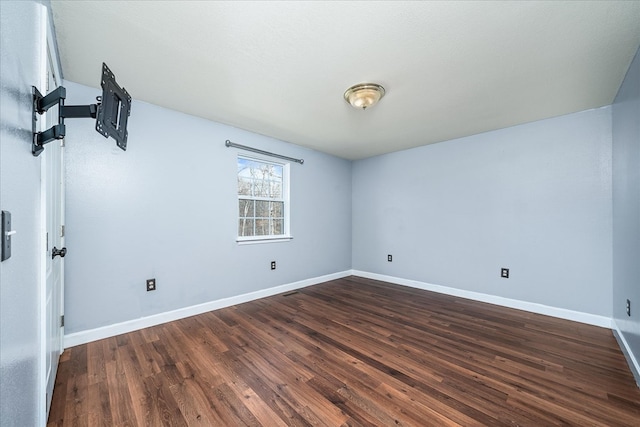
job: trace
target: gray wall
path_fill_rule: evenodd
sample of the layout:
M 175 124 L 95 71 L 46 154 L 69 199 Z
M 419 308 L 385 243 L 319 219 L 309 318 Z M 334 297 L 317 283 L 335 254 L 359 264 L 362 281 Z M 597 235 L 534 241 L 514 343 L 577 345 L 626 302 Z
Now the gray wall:
M 610 317 L 612 310 L 611 110 L 606 107 L 354 162 L 353 169 L 353 269 L 360 270 Z M 500 279 L 500 267 L 510 268 L 511 279 Z M 394 256 L 392 263 L 387 262 L 387 253 Z
M 42 394 L 39 376 L 41 351 L 39 267 L 40 199 L 40 159 L 31 155 L 31 85 L 38 86 L 40 81 L 41 51 L 40 40 L 42 36 L 40 25 L 41 14 L 45 11 L 39 2 L 29 1 L 0 1 L 0 209 L 12 212 L 13 227 L 17 232 L 12 241 L 12 257 L 0 264 L 0 426 L 32 426 L 38 424 Z
M 640 364 L 640 50 L 636 55 L 629 69 L 613 105 L 613 316 L 617 324 L 635 357 L 636 362 Z M 631 317 L 627 316 L 625 308 L 626 298 L 631 300 Z
M 77 332 L 346 270 L 351 269 L 351 162 L 262 136 L 134 100 L 129 126 L 128 150 L 124 152 L 98 134 L 91 120 L 68 121 L 66 150 L 67 240 L 65 303 L 66 333 Z M 291 164 L 291 230 L 294 240 L 287 242 L 238 246 L 235 240 L 237 233 L 236 150 L 224 147 L 226 138 L 237 143 L 304 159 L 304 165 Z M 94 102 L 99 90 L 65 81 L 68 105 Z M 157 278 L 157 291 L 145 292 L 146 278 Z M 270 271 L 270 260 L 277 261 L 278 269 Z M 95 77 L 99 79 L 100 67 L 97 63 Z
M 637 54 L 613 107 L 613 226 L 611 208 L 611 110 L 607 108 L 561 117 L 366 160 L 352 163 L 254 134 L 135 101 L 130 130 L 130 148 L 125 154 L 95 132 L 90 120 L 69 121 L 67 144 L 67 274 L 66 291 L 67 333 L 84 330 L 352 268 L 613 317 L 636 355 L 640 354 L 640 266 L 640 61 Z M 0 264 L 0 425 L 36 425 L 39 411 L 40 306 L 38 253 L 40 220 L 40 161 L 30 156 L 31 85 L 37 83 L 40 64 L 40 1 L 0 1 L 0 207 L 13 213 L 15 235 L 12 258 Z M 246 246 L 235 244 L 235 151 L 222 147 L 225 139 L 305 158 L 305 166 L 292 165 L 293 242 Z M 99 91 L 67 82 L 68 104 L 92 102 Z M 158 291 L 145 293 L 144 279 L 157 277 Z M 637 307 L 629 319 L 623 311 L 626 297 Z M 499 267 L 511 267 L 511 280 L 498 279 Z M 269 272 L 268 261 L 278 260 L 278 271 Z M 394 263 L 386 263 L 386 253 L 394 254 Z

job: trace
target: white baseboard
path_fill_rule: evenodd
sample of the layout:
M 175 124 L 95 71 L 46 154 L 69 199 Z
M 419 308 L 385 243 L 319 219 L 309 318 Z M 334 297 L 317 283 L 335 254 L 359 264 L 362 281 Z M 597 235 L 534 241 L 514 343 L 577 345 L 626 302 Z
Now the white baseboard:
M 580 312 L 534 303 L 438 285 L 374 273 L 356 270 L 349 270 L 308 279 L 236 296 L 208 302 L 106 326 L 64 335 L 64 347 L 67 348 L 149 327 L 250 301 L 352 275 L 373 279 L 464 298 L 555 317 L 612 329 L 613 321 L 607 317 Z
M 638 361 L 638 359 L 631 349 L 622 332 L 619 328 L 614 318 L 612 321 L 612 328 L 614 332 L 614 335 L 617 340 L 626 359 L 630 369 L 634 377 L 639 388 L 640 388 L 640 364 Z
M 97 328 L 64 335 L 64 347 L 68 348 L 94 341 L 165 323 L 176 320 L 200 314 L 210 311 L 243 303 L 293 290 L 349 276 L 352 271 L 345 271 L 317 277 L 244 294 L 221 299 L 157 314 Z
M 545 315 L 597 326 L 608 328 L 612 328 L 612 319 L 607 317 L 560 308 L 519 300 L 464 290 L 412 280 L 399 278 L 375 273 L 371 273 L 357 270 L 352 270 L 352 275 L 373 279 L 406 286 L 435 292 L 459 297 L 488 303 Z

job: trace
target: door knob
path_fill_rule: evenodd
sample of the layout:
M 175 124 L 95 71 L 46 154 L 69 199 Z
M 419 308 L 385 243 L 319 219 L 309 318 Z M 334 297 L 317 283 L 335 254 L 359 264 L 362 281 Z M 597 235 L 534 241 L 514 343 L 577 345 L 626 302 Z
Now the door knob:
M 52 258 L 53 260 L 56 256 L 65 257 L 67 251 L 66 247 L 64 247 L 60 249 L 58 249 L 54 246 L 52 250 Z

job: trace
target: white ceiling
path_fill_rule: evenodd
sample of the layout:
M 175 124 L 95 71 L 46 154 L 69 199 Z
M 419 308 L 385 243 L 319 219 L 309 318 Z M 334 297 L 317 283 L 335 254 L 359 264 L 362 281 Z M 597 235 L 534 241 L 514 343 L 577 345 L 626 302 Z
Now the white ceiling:
M 395 1 L 351 2 L 329 1 L 301 2 L 125 1 L 51 1 L 63 71 L 65 79 L 98 88 L 102 61 L 106 62 L 133 98 L 220 122 L 349 159 L 358 159 L 611 104 L 640 42 L 640 1 L 415 2 Z M 378 105 L 365 111 L 352 109 L 342 98 L 348 86 L 363 82 L 381 83 L 388 92 Z

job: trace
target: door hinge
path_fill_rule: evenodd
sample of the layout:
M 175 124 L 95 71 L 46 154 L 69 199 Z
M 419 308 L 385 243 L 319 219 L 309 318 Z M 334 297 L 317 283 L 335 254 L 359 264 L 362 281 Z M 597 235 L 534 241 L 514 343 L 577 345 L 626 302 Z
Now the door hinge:
M 61 315 L 60 318 L 60 327 L 64 327 L 64 315 Z
M 61 228 L 60 237 L 64 237 L 65 235 L 65 225 L 61 225 Z

